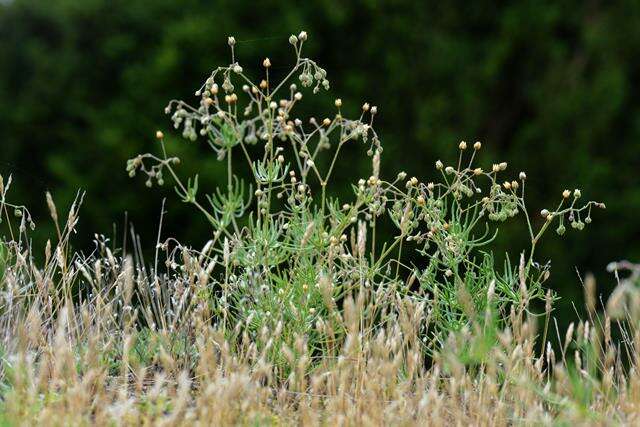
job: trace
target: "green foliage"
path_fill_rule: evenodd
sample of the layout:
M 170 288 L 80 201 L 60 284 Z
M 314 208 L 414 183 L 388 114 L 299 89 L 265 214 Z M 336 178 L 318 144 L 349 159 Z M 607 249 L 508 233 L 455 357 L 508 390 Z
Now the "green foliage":
M 563 189 L 559 183 L 584 185 L 601 198 L 616 192 L 605 201 L 613 210 L 608 222 L 594 225 L 591 241 L 577 235 L 545 243 L 542 254 L 556 261 L 552 285 L 568 302 L 580 296 L 574 269 L 600 271 L 612 258 L 640 256 L 633 237 L 639 232 L 635 214 L 640 208 L 640 182 L 634 166 L 640 163 L 637 141 L 640 137 L 637 73 L 640 45 L 639 4 L 632 0 L 593 3 L 574 1 L 490 3 L 482 2 L 296 2 L 268 1 L 260 7 L 271 12 L 265 17 L 251 2 L 155 0 L 113 1 L 98 0 L 41 2 L 16 0 L 0 4 L 0 132 L 3 138 L 0 171 L 20 175 L 19 201 L 36 209 L 37 218 L 45 213 L 40 194 L 50 187 L 60 204 L 69 205 L 80 187 L 88 192 L 79 236 L 108 233 L 126 210 L 145 239 L 153 239 L 159 207 L 168 190 L 140 197 L 117 171 L 125 159 L 142 150 L 144 140 L 161 120 L 161 110 L 167 98 L 191 93 L 191 86 L 215 64 L 222 63 L 226 53 L 215 41 L 233 32 L 249 73 L 255 75 L 264 53 L 285 41 L 290 30 L 304 27 L 321 42 L 310 48 L 339 78 L 332 87 L 349 104 L 371 96 L 380 109 L 386 162 L 399 164 L 410 174 L 430 180 L 435 176 L 423 167 L 460 137 L 473 136 L 487 142 L 488 155 L 505 157 L 531 174 L 539 191 L 528 195 L 532 206 L 548 205 Z M 202 183 L 225 179 L 223 170 L 198 147 L 186 144 L 174 149 L 185 162 L 183 173 L 193 177 L 198 170 Z M 184 206 L 170 205 L 164 228 L 185 240 L 195 241 L 205 235 L 206 223 L 183 227 Z M 336 171 L 336 196 L 345 197 L 352 174 L 363 174 L 368 165 L 355 150 L 346 149 L 343 158 L 352 167 Z M 498 237 L 496 244 L 512 252 L 517 249 L 518 230 L 505 225 L 509 239 Z M 53 230 L 43 225 L 34 237 L 42 244 Z M 288 62 L 272 55 L 278 67 Z M 320 95 L 318 105 L 331 97 Z
M 373 331 L 397 314 L 396 298 L 409 297 L 430 309 L 430 323 L 424 324 L 423 339 L 428 352 L 441 348 L 447 336 L 477 322 L 477 316 L 495 312 L 493 329 L 501 327 L 514 307 L 525 307 L 546 297 L 542 285 L 549 275 L 548 267 L 539 267 L 534 260 L 535 249 L 549 225 L 569 223 L 578 230 L 591 222 L 591 207 L 605 207 L 592 201 L 580 206 L 581 190 L 565 191 L 556 209 L 540 211 L 545 223 L 535 229 L 523 199 L 527 175 L 522 171 L 516 180 L 503 178 L 507 163 L 495 163 L 488 172 L 473 163 L 483 144 L 460 142 L 457 166 L 447 166 L 439 159 L 434 165 L 441 179 L 425 183 L 400 171 L 394 180 L 385 181 L 381 172 L 382 145 L 373 125 L 378 108 L 365 103 L 358 119 L 344 117 L 342 99 L 334 100 L 336 111 L 319 122 L 313 117 L 305 121 L 296 116 L 303 98 L 296 82 L 316 93 L 329 87 L 326 70 L 302 54 L 307 32 L 289 38 L 296 60 L 283 79 L 273 81 L 270 59 L 263 60 L 263 78 L 255 82 L 245 74 L 235 53 L 236 41 L 230 36 L 231 64 L 216 68 L 196 92 L 200 104 L 194 107 L 182 101 L 171 101 L 165 110 L 187 141 L 196 141 L 200 135 L 226 166 L 227 186 L 217 186 L 208 208 L 200 203 L 198 177 L 183 183 L 178 170 L 179 159 L 169 156 L 163 131 L 156 132 L 161 154 L 141 154 L 126 163 L 130 177 L 142 172 L 149 187 L 171 176 L 180 199 L 202 213 L 213 227 L 204 255 L 214 256 L 210 264 L 214 322 L 227 326 L 243 324 L 252 341 L 269 331 L 273 334 L 264 350 L 273 358 L 283 359 L 283 347 L 292 349 L 303 336 L 314 353 L 331 354 L 331 344 L 346 332 L 349 300 L 355 297 L 374 301 L 367 311 L 359 313 L 360 322 Z M 326 196 L 334 184 L 332 174 L 343 166 L 341 155 L 346 147 L 361 143 L 371 159 L 371 175 L 351 186 L 354 194 L 348 204 Z M 522 213 L 529 232 L 530 248 L 521 255 L 518 268 L 511 267 L 508 257 L 502 273 L 494 261 L 493 244 L 499 224 Z M 244 167 L 253 178 L 255 200 L 245 200 L 243 179 L 236 174 Z M 379 235 L 376 230 L 385 225 L 395 229 L 390 239 Z M 238 330 L 228 331 L 232 338 Z

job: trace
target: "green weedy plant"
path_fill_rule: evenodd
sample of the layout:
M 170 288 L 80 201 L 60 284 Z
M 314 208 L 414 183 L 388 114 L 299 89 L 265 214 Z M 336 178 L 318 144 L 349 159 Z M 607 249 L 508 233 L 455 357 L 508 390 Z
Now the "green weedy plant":
M 179 158 L 169 156 L 162 131 L 157 131 L 161 154 L 141 154 L 127 162 L 128 174 L 144 173 L 147 186 L 162 185 L 166 176 L 173 178 L 178 196 L 201 212 L 212 226 L 212 238 L 198 256 L 208 261 L 206 284 L 196 297 L 227 334 L 242 342 L 263 337 L 263 350 L 275 357 L 290 358 L 302 336 L 315 353 L 335 357 L 334 346 L 353 320 L 366 332 L 373 335 L 378 327 L 398 315 L 397 306 L 408 297 L 429 313 L 420 327 L 426 353 L 440 347 L 450 331 L 461 331 L 488 314 L 496 325 L 510 316 L 526 316 L 525 309 L 534 300 L 546 299 L 549 308 L 552 296 L 541 287 L 550 273 L 534 261 L 535 250 L 544 233 L 556 223 L 558 234 L 564 234 L 567 223 L 579 230 L 591 221 L 591 209 L 605 205 L 592 201 L 580 205 L 581 190 L 565 191 L 556 209 L 541 210 L 542 221 L 532 218 L 525 204 L 526 173 L 521 172 L 516 179 L 503 177 L 508 164 L 495 163 L 486 171 L 475 163 L 481 143 L 460 142 L 458 164 L 448 166 L 437 160 L 435 166 L 442 176 L 438 182 L 422 182 L 401 172 L 389 180 L 381 172 L 382 146 L 373 126 L 378 107 L 364 103 L 359 117 L 347 118 L 342 114 L 342 101 L 336 98 L 334 112 L 322 119 L 301 120 L 294 111 L 303 98 L 302 90 L 309 89 L 314 93 L 329 89 L 326 70 L 302 54 L 307 35 L 304 31 L 290 37 L 296 63 L 282 80 L 274 82 L 270 75 L 271 63 L 267 57 L 262 63 L 263 77 L 254 83 L 236 59 L 234 37 L 229 37 L 231 64 L 215 69 L 195 94 L 200 102 L 194 107 L 183 101 L 171 101 L 165 110 L 185 138 L 192 141 L 202 138 L 226 168 L 228 181 L 203 198 L 197 176 L 184 180 L 178 173 Z M 340 166 L 340 152 L 348 144 L 362 143 L 372 165 L 371 175 L 353 184 L 353 199 L 346 203 L 327 196 L 334 169 Z M 508 262 L 503 269 L 497 267 L 490 247 L 501 222 L 520 214 L 524 217 L 532 243 L 516 267 Z M 381 241 L 378 230 L 383 221 L 391 221 L 396 231 L 391 240 Z M 159 246 L 171 258 L 189 250 L 166 242 Z M 346 319 L 345 306 L 356 304 L 357 319 Z M 243 171 L 252 177 L 250 184 L 240 177 Z M 169 270 L 180 264 L 168 261 Z

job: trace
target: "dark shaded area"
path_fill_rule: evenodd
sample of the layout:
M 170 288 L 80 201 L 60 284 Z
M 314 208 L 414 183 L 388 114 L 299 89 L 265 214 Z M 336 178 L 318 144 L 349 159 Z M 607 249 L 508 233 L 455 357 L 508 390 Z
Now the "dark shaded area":
M 23 0 L 0 3 L 0 174 L 14 174 L 14 199 L 31 207 L 39 227 L 35 235 L 35 247 L 42 247 L 51 231 L 43 192 L 51 190 L 61 210 L 71 202 L 78 189 L 87 190 L 77 245 L 88 248 L 94 231 L 112 236 L 115 223 L 120 236 L 125 210 L 149 246 L 153 246 L 162 197 L 168 197 L 166 233 L 198 246 L 208 240 L 208 224 L 176 199 L 171 188 L 147 190 L 141 178 L 130 180 L 124 170 L 126 160 L 140 152 L 155 150 L 153 134 L 158 127 L 169 135 L 169 145 L 183 160 L 183 176 L 200 173 L 201 184 L 211 191 L 225 172 L 204 146 L 179 140 L 163 110 L 170 98 L 192 99 L 193 91 L 215 66 L 228 63 L 227 34 L 238 39 L 237 52 L 245 69 L 257 75 L 262 58 L 269 55 L 276 73 L 292 61 L 287 40 L 289 34 L 304 29 L 311 35 L 306 52 L 328 70 L 333 89 L 310 102 L 311 111 L 332 111 L 332 98 L 341 97 L 347 113 L 357 114 L 363 100 L 379 106 L 377 126 L 384 142 L 383 173 L 393 177 L 400 169 L 427 180 L 437 158 L 453 160 L 460 139 L 485 143 L 480 160 L 484 167 L 497 160 L 508 160 L 512 175 L 523 169 L 529 174 L 528 202 L 532 212 L 556 204 L 563 188 L 582 188 L 584 196 L 605 202 L 609 210 L 597 213 L 584 233 L 569 232 L 562 239 L 551 233 L 541 247 L 540 257 L 553 259 L 551 286 L 564 298 L 559 308 L 569 315 L 571 302 L 580 300 L 582 291 L 575 272 L 594 271 L 605 295 L 614 285 L 603 269 L 609 261 L 623 258 L 640 259 L 639 231 L 640 195 L 640 89 L 640 4 L 636 1 L 600 2 L 596 1 L 444 2 L 365 1 L 344 3 L 331 1 L 287 2 L 62 0 L 48 2 Z M 368 174 L 370 160 L 357 148 L 347 151 L 335 176 L 344 183 Z M 499 248 L 516 252 L 527 245 L 521 227 L 506 225 L 500 237 Z

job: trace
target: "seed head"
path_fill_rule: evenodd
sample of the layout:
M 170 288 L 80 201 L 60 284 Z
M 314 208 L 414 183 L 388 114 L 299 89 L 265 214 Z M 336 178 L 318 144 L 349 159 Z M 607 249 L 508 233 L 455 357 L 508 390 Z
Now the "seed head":
M 236 41 L 234 37 L 233 36 L 229 36 L 228 39 L 228 44 L 231 48 L 232 47 L 236 44 Z
M 467 146 L 467 143 L 465 141 L 461 141 L 459 144 L 459 149 L 462 150 L 466 150 Z
M 562 224 L 560 224 L 556 230 L 557 234 L 559 235 L 563 235 L 565 233 L 566 229 L 566 227 Z
M 162 131 L 158 130 L 157 132 L 156 130 L 156 137 L 159 141 L 160 140 L 164 138 L 164 135 Z
M 443 164 L 441 160 L 437 160 L 435 164 L 437 170 L 441 170 L 443 168 Z
M 562 194 L 563 198 L 565 198 L 565 199 L 570 197 L 571 193 L 567 188 L 566 190 L 564 190 Z
M 573 194 L 575 199 L 577 199 L 581 197 L 581 191 L 579 189 L 575 189 Z
M 342 106 L 342 102 L 340 98 L 339 98 L 334 101 L 335 106 L 339 108 Z
M 271 63 L 268 57 L 266 58 L 265 58 L 263 62 L 263 66 L 266 68 L 269 68 L 271 65 Z
M 362 107 L 362 110 L 366 112 L 370 110 L 370 105 L 368 103 L 364 103 Z
M 482 146 L 481 142 L 477 141 L 476 141 L 473 146 L 474 149 L 476 150 L 480 150 L 481 146 Z
M 525 180 L 526 178 L 526 173 L 522 171 L 522 172 L 519 173 L 519 179 L 521 180 Z
M 325 126 L 329 126 L 331 124 L 331 120 L 329 118 L 325 118 L 324 120 L 323 118 L 323 125 Z
M 298 39 L 302 41 L 306 41 L 307 39 L 307 35 L 306 31 L 301 31 L 298 36 Z

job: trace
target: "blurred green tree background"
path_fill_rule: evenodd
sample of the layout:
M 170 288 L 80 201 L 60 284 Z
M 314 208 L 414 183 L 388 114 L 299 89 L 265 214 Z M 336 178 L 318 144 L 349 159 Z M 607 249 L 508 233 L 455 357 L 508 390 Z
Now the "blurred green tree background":
M 384 142 L 383 169 L 391 177 L 401 170 L 426 180 L 433 175 L 435 159 L 454 160 L 459 140 L 484 142 L 480 159 L 484 167 L 499 159 L 509 161 L 511 173 L 528 171 L 528 201 L 532 212 L 556 203 L 563 189 L 581 187 L 586 197 L 605 202 L 609 210 L 595 214 L 594 223 L 581 233 L 568 233 L 562 238 L 551 235 L 541 247 L 542 260 L 553 259 L 551 286 L 564 298 L 560 308 L 566 308 L 583 293 L 576 272 L 594 271 L 605 295 L 614 282 L 604 271 L 608 262 L 623 258 L 639 261 L 640 197 L 640 2 L 636 1 L 422 1 L 264 1 L 260 2 L 175 0 L 5 0 L 0 2 L 0 174 L 14 176 L 14 199 L 31 207 L 39 226 L 33 242 L 41 248 L 52 231 L 44 200 L 45 190 L 51 190 L 61 210 L 70 204 L 79 189 L 86 191 L 77 246 L 90 251 L 93 232 L 122 237 L 125 211 L 149 248 L 154 244 L 162 197 L 167 197 L 166 233 L 199 247 L 210 236 L 207 224 L 177 200 L 168 184 L 162 191 L 147 191 L 141 178 L 130 180 L 124 170 L 126 160 L 138 153 L 157 149 L 153 135 L 158 128 L 166 132 L 171 148 L 184 159 L 182 170 L 186 176 L 200 172 L 201 184 L 212 190 L 223 172 L 212 155 L 200 145 L 180 140 L 162 110 L 171 98 L 194 100 L 193 92 L 214 67 L 230 62 L 226 38 L 234 34 L 241 64 L 257 76 L 263 56 L 270 55 L 276 74 L 292 63 L 287 40 L 290 33 L 305 29 L 310 36 L 306 52 L 328 70 L 332 90 L 314 99 L 309 108 L 332 112 L 332 98 L 341 97 L 347 112 L 356 114 L 364 100 L 379 107 L 377 128 Z M 346 154 L 338 174 L 347 192 L 347 180 L 367 175 L 369 160 L 356 147 Z M 500 248 L 516 252 L 524 246 L 522 230 L 513 226 L 500 236 Z

